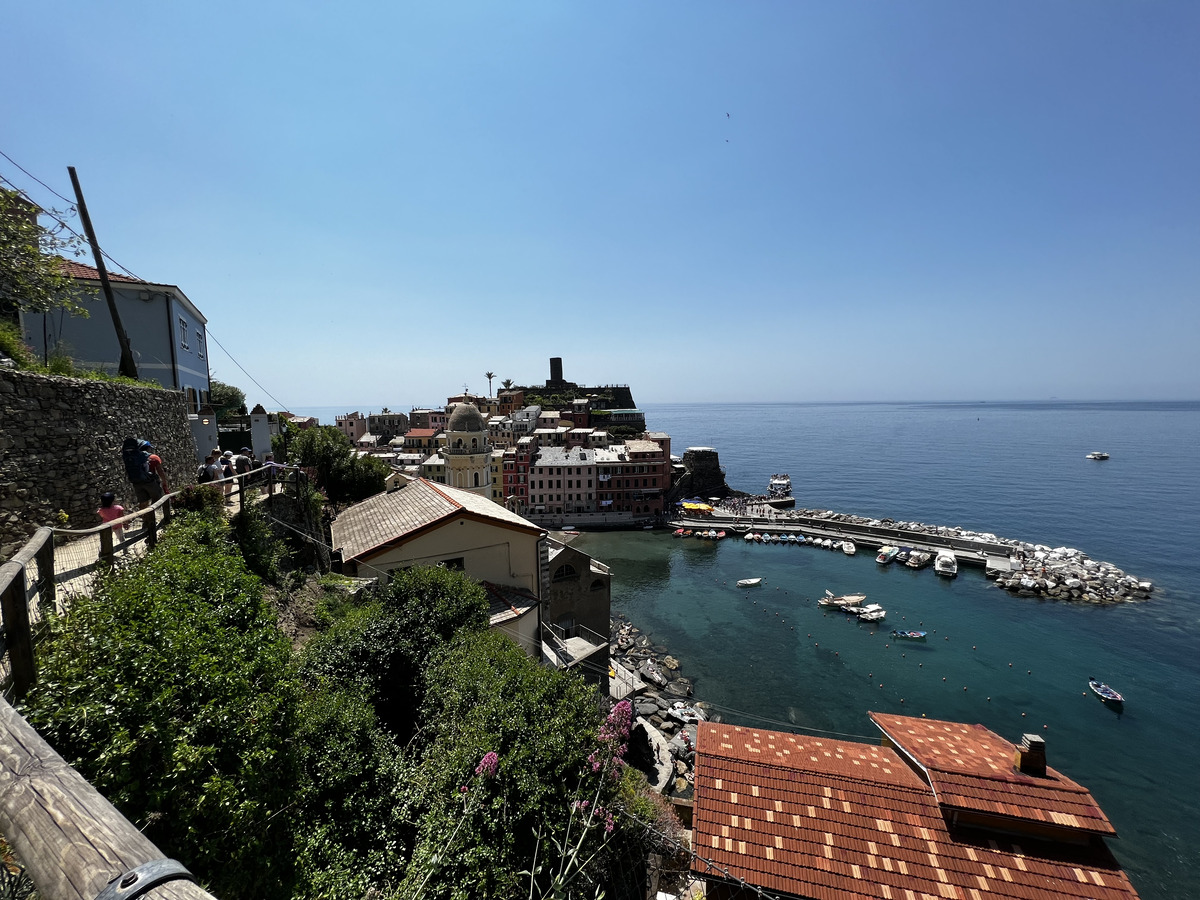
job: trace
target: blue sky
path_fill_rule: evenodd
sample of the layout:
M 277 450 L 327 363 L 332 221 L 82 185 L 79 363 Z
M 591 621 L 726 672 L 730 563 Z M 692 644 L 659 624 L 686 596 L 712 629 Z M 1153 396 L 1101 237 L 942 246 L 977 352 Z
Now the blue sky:
M 0 150 L 67 197 L 67 165 L 77 166 L 102 246 L 141 278 L 179 285 L 210 320 L 213 374 L 270 407 L 425 405 L 463 388 L 486 390 L 485 371 L 526 384 L 545 380 L 550 356 L 563 356 L 567 378 L 584 383 L 630 382 L 639 401 L 1200 399 L 1200 4 L 1189 2 L 782 2 L 556 3 L 9 3 L 0 66 Z M 0 157 L 0 174 L 49 206 L 55 198 Z

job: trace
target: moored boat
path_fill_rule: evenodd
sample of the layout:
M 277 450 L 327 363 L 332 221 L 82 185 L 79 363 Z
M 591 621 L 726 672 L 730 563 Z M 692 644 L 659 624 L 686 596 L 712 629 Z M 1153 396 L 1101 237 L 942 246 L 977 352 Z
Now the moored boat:
M 907 547 L 899 547 L 893 561 L 897 564 L 907 564 L 907 562 L 913 552 L 913 548 Z
M 886 611 L 878 604 L 869 604 L 861 609 L 863 610 L 858 614 L 859 620 L 869 622 L 882 620 L 886 616 Z
M 852 556 L 856 554 L 856 545 L 850 539 L 842 542 L 841 548 L 845 555 Z
M 861 593 L 842 595 L 834 595 L 831 591 L 826 590 L 826 596 L 818 600 L 818 605 L 840 607 L 860 605 L 866 598 L 866 595 Z
M 736 582 L 737 586 L 744 588 L 760 586 L 764 579 L 761 577 L 755 577 L 753 578 L 749 578 L 741 579 Z
M 677 538 L 685 535 L 685 529 L 681 527 L 677 529 L 673 532 L 673 536 Z
M 905 564 L 907 566 L 914 569 L 921 569 L 929 565 L 933 560 L 934 554 L 930 552 L 921 550 L 913 550 Z
M 1115 705 L 1124 704 L 1124 696 L 1106 684 L 1090 676 L 1088 682 L 1089 687 L 1099 699 L 1107 704 Z
M 892 637 L 899 640 L 919 641 L 923 642 L 927 640 L 927 631 L 918 631 L 912 630 L 906 631 L 894 630 L 890 633 Z
M 795 503 L 792 493 L 792 488 L 790 476 L 786 474 L 773 474 L 770 479 L 768 485 L 767 504 L 776 508 L 786 508 L 793 507 Z
M 937 555 L 934 562 L 934 569 L 937 574 L 947 577 L 956 577 L 958 568 L 956 558 L 952 552 L 948 550 L 940 550 Z
M 877 563 L 886 565 L 892 562 L 899 552 L 898 548 L 892 546 L 884 545 L 880 549 L 876 559 Z
M 727 537 L 727 532 L 723 530 L 716 532 L 715 540 L 721 540 Z
M 1091 460 L 1106 460 L 1110 458 L 1109 454 L 1107 452 L 1099 451 L 1094 451 L 1087 454 L 1085 458 Z

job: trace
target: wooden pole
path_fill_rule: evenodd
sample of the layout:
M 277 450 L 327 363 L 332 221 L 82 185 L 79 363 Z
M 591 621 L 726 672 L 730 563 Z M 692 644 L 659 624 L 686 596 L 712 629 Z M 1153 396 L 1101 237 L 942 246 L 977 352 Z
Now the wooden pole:
M 120 350 L 119 374 L 137 380 L 138 374 L 128 337 L 121 322 L 102 255 L 95 235 L 75 168 L 69 165 L 68 169 L 78 204 L 80 218 L 90 245 L 105 297 L 113 322 Z
M 7 702 L 0 698 L 0 829 L 37 887 L 38 895 L 46 900 L 93 900 L 110 880 L 138 866 L 164 858 L 164 854 L 132 825 L 76 771 L 69 766 Z M 209 894 L 191 881 L 173 880 L 154 887 L 143 895 L 152 900 L 213 900 Z

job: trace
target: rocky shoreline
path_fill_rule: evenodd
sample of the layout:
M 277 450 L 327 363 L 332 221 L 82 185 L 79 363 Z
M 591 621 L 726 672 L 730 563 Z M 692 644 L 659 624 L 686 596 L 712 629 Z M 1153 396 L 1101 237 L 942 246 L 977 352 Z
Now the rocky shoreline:
M 659 787 L 664 795 L 681 800 L 691 799 L 693 791 L 693 771 L 697 721 L 720 719 L 710 714 L 709 704 L 693 699 L 693 680 L 680 674 L 680 664 L 663 646 L 654 644 L 650 638 L 622 614 L 618 614 L 610 619 L 610 659 L 637 674 L 649 685 L 647 689 L 629 698 L 635 717 L 640 717 L 660 733 L 670 758 L 658 760 L 663 764 L 670 763 L 672 771 Z

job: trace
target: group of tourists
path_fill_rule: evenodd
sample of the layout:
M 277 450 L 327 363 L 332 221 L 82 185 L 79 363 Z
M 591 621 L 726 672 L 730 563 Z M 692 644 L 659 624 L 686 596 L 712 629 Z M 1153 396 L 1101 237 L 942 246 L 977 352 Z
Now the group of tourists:
M 266 487 L 268 495 L 274 493 L 278 470 L 285 467 L 276 464 L 272 453 L 266 453 L 260 463 L 250 447 L 244 447 L 238 452 L 214 448 L 198 468 L 196 474 L 196 482 L 221 484 L 226 505 L 233 505 L 232 495 L 234 484 L 256 469 L 267 467 Z M 126 438 L 122 446 L 122 460 L 127 478 L 132 486 L 138 509 L 145 509 L 171 492 L 165 464 L 148 439 Z M 118 502 L 114 491 L 105 491 L 101 496 L 97 515 L 106 523 L 122 519 L 127 513 L 126 508 Z M 114 526 L 114 537 L 120 540 L 123 534 L 123 526 Z

